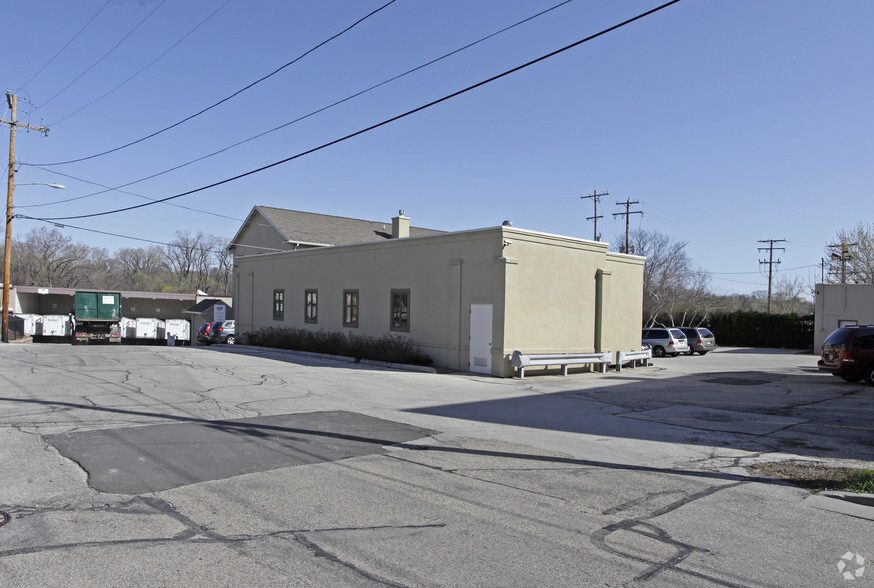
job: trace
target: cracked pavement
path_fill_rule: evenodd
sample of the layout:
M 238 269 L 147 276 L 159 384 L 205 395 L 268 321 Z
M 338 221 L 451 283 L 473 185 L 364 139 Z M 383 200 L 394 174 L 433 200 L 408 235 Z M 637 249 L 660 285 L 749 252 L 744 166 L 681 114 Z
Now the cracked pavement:
M 871 521 L 807 506 L 806 491 L 750 474 L 744 466 L 761 460 L 804 459 L 872 467 L 874 390 L 817 373 L 814 358 L 789 352 L 722 349 L 706 356 L 667 358 L 650 367 L 605 374 L 531 375 L 524 380 L 404 372 L 260 349 L 40 345 L 0 345 L 0 584 L 11 586 L 221 585 L 444 586 L 479 585 L 844 586 L 837 565 L 847 552 L 874 559 Z M 855 586 L 874 585 L 873 573 L 854 580 Z M 58 439 L 77 440 L 77 454 Z M 174 467 L 188 476 L 165 476 Z

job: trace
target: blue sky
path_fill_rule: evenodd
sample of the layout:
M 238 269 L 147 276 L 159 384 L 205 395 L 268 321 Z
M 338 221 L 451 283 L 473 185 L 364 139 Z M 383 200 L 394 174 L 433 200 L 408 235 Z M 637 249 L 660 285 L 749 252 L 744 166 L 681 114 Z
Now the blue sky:
M 231 237 L 255 204 L 384 221 L 403 208 L 416 226 L 454 231 L 497 225 L 509 218 L 516 227 L 591 239 L 592 202 L 579 196 L 609 190 L 600 205 L 602 239 L 614 242 L 625 230 L 616 201 L 637 200 L 631 225 L 683 238 L 696 265 L 713 274 L 712 290 L 722 293 L 760 291 L 768 284 L 759 272 L 760 239 L 784 239 L 780 274 L 818 278 L 820 256 L 837 231 L 871 219 L 874 178 L 874 77 L 870 61 L 874 51 L 874 3 L 869 0 L 684 0 L 649 17 L 417 114 L 252 176 L 172 201 L 118 214 L 62 221 L 64 235 L 111 251 L 149 243 L 74 229 L 70 225 L 141 239 L 169 242 L 178 229 Z M 90 156 L 138 140 L 223 99 L 330 38 L 388 1 L 162 0 L 33 0 L 4 7 L 6 57 L 0 82 L 19 96 L 19 120 L 51 128 L 48 136 L 18 132 L 16 183 L 59 182 L 66 191 L 23 185 L 15 193 L 16 213 L 44 219 L 105 212 L 192 190 L 301 153 L 430 102 L 553 51 L 662 4 L 657 1 L 575 0 L 458 54 L 287 127 L 172 172 L 102 195 L 93 183 L 116 187 L 178 166 L 318 110 L 558 4 L 561 0 L 398 0 L 274 76 L 185 124 L 117 152 L 64 166 L 33 166 Z M 18 218 L 13 229 L 18 236 L 46 223 Z

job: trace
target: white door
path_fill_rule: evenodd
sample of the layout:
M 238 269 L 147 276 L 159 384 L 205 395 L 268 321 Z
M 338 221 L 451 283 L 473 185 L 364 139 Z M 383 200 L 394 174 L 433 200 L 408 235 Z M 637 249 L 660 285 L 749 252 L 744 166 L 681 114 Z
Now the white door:
M 491 374 L 491 355 L 492 339 L 493 305 L 489 304 L 472 304 L 470 312 L 470 371 L 481 373 Z

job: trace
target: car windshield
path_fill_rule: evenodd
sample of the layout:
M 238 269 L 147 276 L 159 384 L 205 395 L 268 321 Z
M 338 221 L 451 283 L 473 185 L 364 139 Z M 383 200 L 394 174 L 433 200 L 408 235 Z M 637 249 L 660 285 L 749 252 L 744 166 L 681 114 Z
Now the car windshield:
M 676 338 L 680 339 L 684 339 L 687 337 L 686 336 L 683 332 L 678 329 L 671 329 L 671 335 Z
M 709 330 L 704 328 L 700 328 L 699 331 L 700 336 L 705 337 L 713 337 L 714 335 Z
M 845 343 L 848 338 L 851 331 L 850 329 L 837 329 L 829 335 L 824 344 L 829 345 L 841 345 Z

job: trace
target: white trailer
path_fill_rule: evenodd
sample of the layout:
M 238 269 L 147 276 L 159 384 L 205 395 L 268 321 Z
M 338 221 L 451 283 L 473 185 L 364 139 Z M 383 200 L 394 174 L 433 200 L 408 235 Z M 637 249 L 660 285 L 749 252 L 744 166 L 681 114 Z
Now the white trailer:
M 148 339 L 152 340 L 165 338 L 165 321 L 157 318 L 136 318 L 136 339 Z
M 167 319 L 165 322 L 165 338 L 169 341 L 172 336 L 175 342 L 185 342 L 190 341 L 190 322 L 185 319 Z
M 128 317 L 122 317 L 120 321 L 120 327 L 121 337 L 124 339 L 132 339 L 136 338 L 136 319 Z
M 42 335 L 42 330 L 43 316 L 36 314 L 17 314 L 16 316 L 23 319 L 24 323 L 23 335 L 27 336 Z
M 42 323 L 42 330 L 41 335 L 46 336 L 69 337 L 71 334 L 71 326 L 70 317 L 67 315 L 44 315 Z

